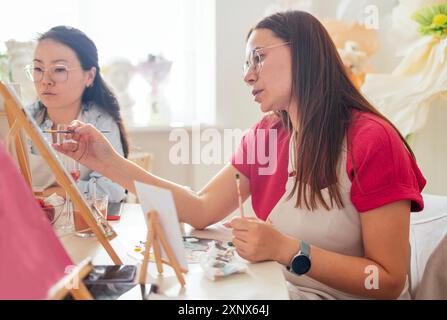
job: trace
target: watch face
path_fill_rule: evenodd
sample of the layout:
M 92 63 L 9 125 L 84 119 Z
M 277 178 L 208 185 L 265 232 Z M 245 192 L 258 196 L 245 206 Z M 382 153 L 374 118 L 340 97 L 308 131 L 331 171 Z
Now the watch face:
M 302 255 L 295 257 L 292 263 L 292 268 L 293 272 L 299 275 L 301 275 L 305 274 L 309 271 L 311 267 L 311 263 L 310 259 L 306 256 L 305 255 Z

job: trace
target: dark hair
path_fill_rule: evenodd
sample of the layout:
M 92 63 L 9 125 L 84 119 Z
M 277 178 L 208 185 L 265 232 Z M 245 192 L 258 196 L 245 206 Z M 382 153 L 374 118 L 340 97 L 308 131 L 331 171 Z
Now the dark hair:
M 129 144 L 127 135 L 120 112 L 120 106 L 115 96 L 103 79 L 100 73 L 98 54 L 96 46 L 92 40 L 84 33 L 78 29 L 66 26 L 56 26 L 38 37 L 39 42 L 46 39 L 50 39 L 67 46 L 75 52 L 80 62 L 83 69 L 87 71 L 94 67 L 96 68 L 97 72 L 92 86 L 85 89 L 82 98 L 82 102 L 86 104 L 93 103 L 112 116 L 119 128 L 121 141 L 123 149 L 124 155 L 127 159 L 129 152 Z
M 291 95 L 295 95 L 298 107 L 297 114 L 299 126 L 294 134 L 295 139 L 295 165 L 297 172 L 293 189 L 288 199 L 292 199 L 294 194 L 297 193 L 296 207 L 302 207 L 303 200 L 307 209 L 312 210 L 318 208 L 317 202 L 328 210 L 334 207 L 334 201 L 340 209 L 344 206 L 338 184 L 337 170 L 344 140 L 352 121 L 352 110 L 355 109 L 372 114 L 386 121 L 397 131 L 410 153 L 414 157 L 410 147 L 394 125 L 376 110 L 356 88 L 350 79 L 343 63 L 329 34 L 322 24 L 309 13 L 298 11 L 288 11 L 274 14 L 260 21 L 250 32 L 248 38 L 255 29 L 268 29 L 285 42 L 290 42 L 292 61 L 293 74 Z M 291 121 L 287 111 L 281 111 L 277 113 L 282 120 L 285 128 L 291 128 Z M 321 190 L 328 187 L 330 199 L 330 207 L 323 198 Z M 352 150 L 352 143 L 348 143 L 348 149 Z M 310 193 L 308 197 L 308 186 Z

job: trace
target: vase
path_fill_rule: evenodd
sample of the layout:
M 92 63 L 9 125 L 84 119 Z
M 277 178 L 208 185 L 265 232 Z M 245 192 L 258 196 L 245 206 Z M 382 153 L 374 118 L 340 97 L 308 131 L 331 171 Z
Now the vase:
M 159 86 L 155 91 L 154 87 L 151 93 L 148 97 L 148 105 L 150 110 L 149 115 L 149 124 L 156 126 L 166 126 L 170 124 L 172 117 L 171 109 L 170 108 L 170 104 L 167 98 L 164 93 L 163 86 Z

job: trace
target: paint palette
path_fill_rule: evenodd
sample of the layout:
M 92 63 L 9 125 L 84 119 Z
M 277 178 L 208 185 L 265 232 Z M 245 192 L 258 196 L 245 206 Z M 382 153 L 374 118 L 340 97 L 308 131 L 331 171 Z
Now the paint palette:
M 200 262 L 200 258 L 202 254 L 207 252 L 210 248 L 210 243 L 214 241 L 217 246 L 224 248 L 224 244 L 220 241 L 218 241 L 211 239 L 200 238 L 191 236 L 183 236 L 183 243 L 186 253 L 187 261 L 192 264 Z M 134 245 L 132 249 L 129 253 L 130 256 L 137 260 L 142 261 L 144 257 L 145 251 L 145 241 L 140 241 Z M 154 262 L 154 255 L 152 251 L 150 253 L 150 260 Z

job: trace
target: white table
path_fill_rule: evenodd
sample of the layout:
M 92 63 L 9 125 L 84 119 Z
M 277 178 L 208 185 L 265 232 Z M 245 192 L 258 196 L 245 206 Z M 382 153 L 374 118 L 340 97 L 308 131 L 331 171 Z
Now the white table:
M 210 300 L 282 300 L 289 299 L 286 283 L 280 265 L 272 261 L 254 264 L 247 263 L 248 273 L 233 275 L 227 278 L 213 281 L 206 278 L 199 264 L 189 264 L 189 271 L 185 276 L 186 286 L 182 289 L 173 271 L 169 266 L 164 266 L 164 274 L 159 276 L 154 263 L 150 263 L 148 281 L 157 283 L 165 299 Z M 129 254 L 137 243 L 146 238 L 146 225 L 140 205 L 126 204 L 120 221 L 111 223 L 118 235 L 111 243 L 124 264 L 140 264 L 137 260 Z M 79 263 L 88 257 L 92 257 L 94 265 L 108 265 L 113 263 L 96 238 L 85 239 L 72 235 L 61 238 L 63 244 L 74 262 Z M 220 225 L 203 231 L 192 230 L 191 235 L 219 240 L 231 240 L 231 233 Z M 126 299 L 139 299 L 138 291 L 132 291 L 122 297 Z

